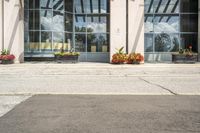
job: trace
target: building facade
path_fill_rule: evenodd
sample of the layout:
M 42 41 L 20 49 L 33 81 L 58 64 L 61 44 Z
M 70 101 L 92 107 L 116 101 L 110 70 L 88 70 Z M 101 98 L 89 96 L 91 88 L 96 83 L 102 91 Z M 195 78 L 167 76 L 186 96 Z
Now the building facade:
M 198 0 L 4 0 L 0 2 L 0 32 L 0 50 L 7 49 L 17 56 L 16 62 L 22 62 L 26 59 L 53 57 L 53 53 L 64 47 L 65 51 L 75 51 L 80 52 L 80 61 L 103 62 L 109 62 L 112 56 L 115 52 L 117 48 L 124 47 L 124 51 L 128 53 L 137 52 L 144 54 L 146 61 L 171 61 L 171 52 L 177 52 L 181 48 L 185 49 L 192 44 L 194 52 L 199 52 L 198 29 L 198 25 L 199 15 L 198 10 L 199 4 Z

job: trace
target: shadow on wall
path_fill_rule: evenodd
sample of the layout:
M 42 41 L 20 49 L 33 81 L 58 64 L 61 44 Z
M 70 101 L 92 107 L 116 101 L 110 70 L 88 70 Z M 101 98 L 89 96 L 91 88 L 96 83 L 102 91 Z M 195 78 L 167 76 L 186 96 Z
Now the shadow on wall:
M 140 18 L 135 18 L 141 21 L 139 21 L 139 26 L 135 26 L 135 28 L 137 28 L 137 32 L 136 33 L 135 39 L 134 39 L 135 41 L 134 41 L 134 44 L 132 49 L 131 52 L 136 52 L 137 47 L 139 44 L 138 44 L 139 43 L 140 36 L 142 32 L 142 29 L 144 25 L 144 16 L 143 16 L 144 15 L 144 10 L 142 10 L 142 13 L 139 14 L 143 14 L 143 15 L 140 15 Z M 140 5 L 139 5 L 140 6 Z M 140 11 L 140 10 L 139 11 Z
M 17 13 L 12 15 L 14 15 L 15 16 L 16 14 L 16 17 L 15 20 L 11 20 L 9 21 L 13 21 L 14 25 L 11 31 L 13 31 L 7 35 L 10 35 L 9 42 L 8 40 L 8 45 L 6 49 L 9 49 L 7 50 L 12 51 L 12 48 L 14 44 L 14 40 L 16 35 L 17 35 L 17 32 L 20 22 L 23 21 L 23 10 L 24 10 L 22 6 L 22 2 L 23 1 L 19 0 L 19 2 L 16 2 L 14 6 L 14 7 L 11 12 L 13 13 Z M 20 54 L 18 58 L 19 58 L 19 60 L 23 58 L 23 54 L 24 53 Z M 19 8 L 18 12 L 15 12 L 15 8 Z M 9 0 L 5 0 L 8 2 L 9 2 Z M 13 17 L 10 18 L 13 19 Z M 21 44 L 16 44 L 19 45 Z

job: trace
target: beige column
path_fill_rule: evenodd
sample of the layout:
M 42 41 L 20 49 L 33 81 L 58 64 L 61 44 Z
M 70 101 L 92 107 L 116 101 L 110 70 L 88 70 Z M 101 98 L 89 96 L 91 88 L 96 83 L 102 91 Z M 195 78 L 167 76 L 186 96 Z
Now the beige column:
M 25 61 L 24 60 L 24 30 L 23 9 L 23 0 L 22 1 L 22 5 L 20 4 L 20 0 L 8 0 L 10 1 L 5 1 L 4 6 L 5 7 L 4 10 L 5 10 L 4 13 L 6 16 L 4 20 L 5 24 L 4 28 L 5 30 L 5 49 L 12 51 L 10 52 L 16 56 L 16 63 Z
M 124 47 L 124 51 L 126 51 L 126 0 L 111 0 L 110 7 L 110 59 L 111 59 L 113 54 L 116 52 L 116 48 L 121 48 L 122 46 Z
M 134 52 L 140 53 L 144 55 L 144 0 L 129 0 L 129 26 L 128 33 L 129 37 L 128 44 L 128 49 L 129 53 Z
M 2 11 L 2 4 L 3 4 L 2 0 L 0 0 L 0 51 L 2 51 L 2 45 L 3 47 L 2 40 L 2 20 L 3 22 L 2 18 L 3 20 Z

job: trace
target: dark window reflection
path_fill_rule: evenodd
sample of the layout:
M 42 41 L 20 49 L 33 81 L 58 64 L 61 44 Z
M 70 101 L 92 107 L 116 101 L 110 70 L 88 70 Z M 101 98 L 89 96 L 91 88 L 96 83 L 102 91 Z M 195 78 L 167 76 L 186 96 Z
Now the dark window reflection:
M 73 12 L 73 0 L 65 0 L 65 11 L 69 12 Z
M 197 13 L 198 11 L 198 0 L 181 0 L 181 6 L 180 10 L 181 12 L 185 12 L 189 13 L 190 12 Z
M 30 50 L 33 51 L 39 51 L 40 43 L 40 39 L 38 38 L 40 38 L 39 35 L 40 35 L 39 32 L 40 31 L 30 31 L 29 34 L 29 42 Z
M 198 35 L 196 34 L 181 34 L 181 48 L 186 49 L 188 49 L 190 44 L 191 46 L 192 44 L 192 48 L 193 52 L 198 52 L 198 44 L 197 39 L 198 41 Z
M 76 34 L 75 37 L 75 50 L 78 52 L 86 52 L 86 35 L 84 34 Z
M 44 51 L 51 51 L 52 49 L 52 32 L 41 32 L 41 50 Z
M 29 13 L 29 29 L 32 30 L 39 30 L 40 28 L 40 14 L 39 10 L 30 10 Z
M 153 34 L 145 34 L 145 45 L 144 43 L 145 52 L 153 52 Z
M 39 9 L 40 5 L 40 0 L 29 0 L 29 9 Z
M 198 14 L 181 14 L 181 32 L 198 32 Z
M 68 13 L 65 13 L 65 31 L 67 31 L 72 32 L 73 30 L 73 15 Z

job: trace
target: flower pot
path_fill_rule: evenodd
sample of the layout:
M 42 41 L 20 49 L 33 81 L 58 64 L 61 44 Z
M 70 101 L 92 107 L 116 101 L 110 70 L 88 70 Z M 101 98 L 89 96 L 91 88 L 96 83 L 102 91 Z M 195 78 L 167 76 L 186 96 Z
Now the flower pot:
M 1 64 L 13 64 L 14 62 L 14 60 L 1 60 Z

